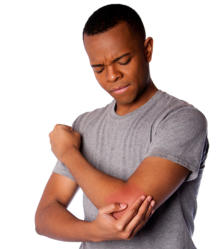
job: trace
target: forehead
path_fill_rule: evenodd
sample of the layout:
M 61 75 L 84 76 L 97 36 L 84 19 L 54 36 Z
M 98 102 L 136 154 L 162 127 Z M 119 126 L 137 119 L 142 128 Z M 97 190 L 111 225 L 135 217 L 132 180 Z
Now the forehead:
M 125 53 L 132 52 L 137 49 L 138 49 L 138 45 L 139 43 L 137 37 L 137 35 L 132 31 L 127 23 L 123 22 L 115 26 L 109 30 L 103 33 L 87 36 L 89 35 L 84 35 L 84 45 L 87 53 L 91 62 L 99 62 L 100 60 L 109 59 L 113 59 Z

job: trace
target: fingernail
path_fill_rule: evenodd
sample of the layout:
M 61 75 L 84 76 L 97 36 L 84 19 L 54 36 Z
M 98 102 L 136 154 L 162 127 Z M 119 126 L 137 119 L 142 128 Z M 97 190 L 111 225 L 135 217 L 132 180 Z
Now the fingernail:
M 152 208 L 155 204 L 155 201 L 153 200 L 151 203 Z
M 141 196 L 141 200 L 143 200 L 147 197 L 144 195 L 143 195 Z
M 128 204 L 120 203 L 120 207 L 123 208 L 125 208 L 127 205 Z
M 152 197 L 150 196 L 148 196 L 147 199 L 149 201 L 151 201 Z

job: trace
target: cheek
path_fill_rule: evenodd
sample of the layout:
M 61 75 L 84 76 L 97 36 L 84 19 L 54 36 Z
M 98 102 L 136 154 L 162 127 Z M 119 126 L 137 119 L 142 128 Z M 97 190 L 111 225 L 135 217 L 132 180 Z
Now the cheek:
M 102 88 L 105 89 L 105 87 L 104 80 L 102 74 L 101 75 L 94 73 L 96 74 L 94 74 L 97 81 Z
M 98 81 L 98 82 L 101 88 L 102 87 L 105 91 L 109 91 L 108 90 L 107 86 L 102 82 L 104 81 Z
M 130 80 L 136 83 L 136 86 L 139 82 L 141 78 L 142 79 L 144 76 L 144 71 L 145 65 L 144 67 L 143 59 L 142 61 L 137 58 L 132 64 L 131 62 L 130 68 L 129 66 L 126 72 L 125 70 L 125 75 L 128 79 L 129 80 Z

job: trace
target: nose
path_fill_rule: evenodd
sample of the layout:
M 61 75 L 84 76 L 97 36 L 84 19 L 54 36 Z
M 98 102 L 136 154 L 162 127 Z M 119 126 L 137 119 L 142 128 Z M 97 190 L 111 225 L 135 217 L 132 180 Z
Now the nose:
M 111 65 L 107 67 L 106 73 L 106 77 L 108 82 L 116 82 L 118 79 L 122 78 L 122 73 L 113 65 Z

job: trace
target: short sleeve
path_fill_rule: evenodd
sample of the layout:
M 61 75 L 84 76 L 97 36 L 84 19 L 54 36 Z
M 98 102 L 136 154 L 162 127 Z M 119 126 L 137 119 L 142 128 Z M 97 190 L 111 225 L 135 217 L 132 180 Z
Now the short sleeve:
M 149 147 L 145 157 L 154 156 L 165 158 L 181 165 L 187 168 L 191 172 L 185 181 L 190 181 L 197 178 L 200 167 L 202 167 L 206 158 L 208 150 L 207 127 L 207 121 L 204 115 L 200 111 L 193 107 L 184 107 L 172 112 L 167 115 L 159 124 L 152 136 L 152 140 Z
M 59 160 L 58 159 L 54 167 L 53 172 L 54 173 L 55 173 L 66 176 L 67 177 L 68 177 L 74 181 L 76 180 L 74 178 L 70 171 L 65 164 L 64 164 Z M 72 125 L 72 129 L 78 132 L 80 132 L 79 129 L 79 123 L 81 115 L 79 116 L 75 119 L 75 120 Z
M 75 181 L 74 177 L 73 176 L 70 172 L 69 169 L 60 161 L 58 159 L 53 170 L 53 173 L 56 173 L 67 177 L 74 181 Z

